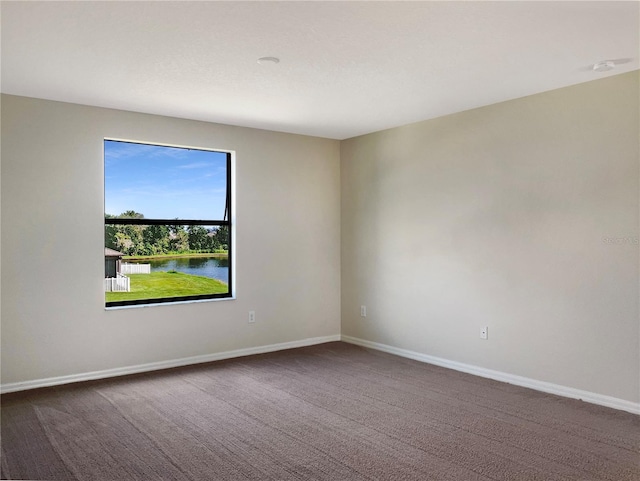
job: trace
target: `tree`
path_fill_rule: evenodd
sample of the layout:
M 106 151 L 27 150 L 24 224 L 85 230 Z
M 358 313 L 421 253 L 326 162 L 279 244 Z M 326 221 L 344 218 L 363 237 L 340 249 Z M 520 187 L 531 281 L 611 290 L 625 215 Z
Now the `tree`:
M 188 236 L 189 245 L 189 249 L 194 250 L 202 250 L 206 249 L 207 239 L 207 231 L 204 227 L 196 225 L 190 225 L 187 230 Z
M 216 229 L 208 229 L 207 235 L 206 246 L 206 250 L 210 252 L 215 252 L 218 248 L 219 250 L 220 246 L 218 240 L 216 236 Z
M 118 226 L 111 224 L 105 224 L 105 246 L 112 249 L 117 250 L 117 244 L 116 235 L 118 231 Z M 113 215 L 105 214 L 105 219 L 110 219 L 116 217 Z
M 117 216 L 105 214 L 105 246 L 119 251 L 130 256 L 168 254 L 169 253 L 181 253 L 190 251 L 211 252 L 221 249 L 228 250 L 229 238 L 229 230 L 227 226 L 209 228 L 199 225 L 190 225 L 185 229 L 184 225 L 177 224 L 179 220 L 175 218 L 176 224 L 154 224 L 149 225 L 139 224 L 109 224 L 109 219 L 125 218 L 145 219 L 144 215 L 133 210 L 128 210 Z
M 229 231 L 228 226 L 220 226 L 217 230 L 215 234 L 216 240 L 219 247 L 224 250 L 228 250 L 229 242 Z
M 128 210 L 118 216 L 120 218 L 130 218 L 143 219 L 144 215 L 140 213 L 138 213 L 133 210 Z
M 168 227 L 170 231 L 171 234 L 176 235 L 180 232 L 183 231 L 184 231 L 184 226 L 179 224 L 171 224 L 173 225 L 168 225 Z M 176 218 L 173 220 L 177 221 L 180 219 Z
M 128 235 L 122 232 L 117 232 L 115 236 L 115 249 L 121 252 L 126 255 L 133 255 L 134 247 L 134 243 Z
M 177 252 L 183 252 L 189 250 L 189 241 L 187 232 L 182 228 L 170 234 L 169 245 L 170 251 Z
M 169 227 L 165 225 L 149 225 L 143 230 L 142 235 L 143 241 L 145 245 L 145 250 L 149 255 L 166 253 L 169 246 Z
M 128 255 L 144 255 L 145 252 L 142 234 L 145 226 L 137 225 L 121 225 L 121 233 L 125 235 L 129 240 L 131 244 L 126 252 L 122 251 Z

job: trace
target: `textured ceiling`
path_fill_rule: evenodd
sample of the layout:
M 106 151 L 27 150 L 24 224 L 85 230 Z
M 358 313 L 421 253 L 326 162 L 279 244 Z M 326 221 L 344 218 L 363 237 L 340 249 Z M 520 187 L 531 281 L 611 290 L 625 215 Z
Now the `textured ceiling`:
M 638 69 L 640 2 L 237 2 L 1 2 L 1 88 L 4 93 L 341 139 Z M 618 59 L 617 69 L 604 73 L 592 72 L 588 67 L 597 61 Z M 257 58 L 270 55 L 281 59 L 278 65 L 258 65 Z

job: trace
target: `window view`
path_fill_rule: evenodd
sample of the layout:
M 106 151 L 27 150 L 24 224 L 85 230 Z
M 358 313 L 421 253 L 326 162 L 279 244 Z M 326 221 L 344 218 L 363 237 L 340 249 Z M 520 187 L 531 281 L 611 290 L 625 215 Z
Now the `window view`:
M 105 179 L 105 299 L 107 307 L 231 297 L 231 157 L 230 153 L 179 147 L 171 147 L 113 140 L 104 140 Z

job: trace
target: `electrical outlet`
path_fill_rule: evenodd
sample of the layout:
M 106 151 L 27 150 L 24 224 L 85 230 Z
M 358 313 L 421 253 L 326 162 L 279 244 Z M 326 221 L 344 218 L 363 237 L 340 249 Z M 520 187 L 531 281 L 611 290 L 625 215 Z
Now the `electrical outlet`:
M 255 323 L 256 317 L 255 311 L 254 310 L 250 310 L 252 311 L 249 311 L 248 322 L 251 323 Z
M 367 316 L 366 307 L 365 305 L 361 305 L 360 308 L 360 313 L 361 317 L 365 317 Z
M 480 338 L 484 340 L 487 340 L 488 338 L 488 327 L 486 326 L 480 328 Z

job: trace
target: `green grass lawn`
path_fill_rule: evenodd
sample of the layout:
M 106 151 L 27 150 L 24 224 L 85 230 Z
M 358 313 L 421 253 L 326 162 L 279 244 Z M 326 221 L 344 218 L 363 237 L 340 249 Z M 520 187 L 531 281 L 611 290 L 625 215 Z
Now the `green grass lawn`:
M 226 293 L 229 287 L 224 282 L 214 279 L 186 274 L 179 272 L 153 272 L 149 274 L 132 274 L 127 276 L 130 280 L 131 292 L 105 292 L 106 302 L 111 302 L 146 299 L 153 299 L 171 297 L 200 295 Z

